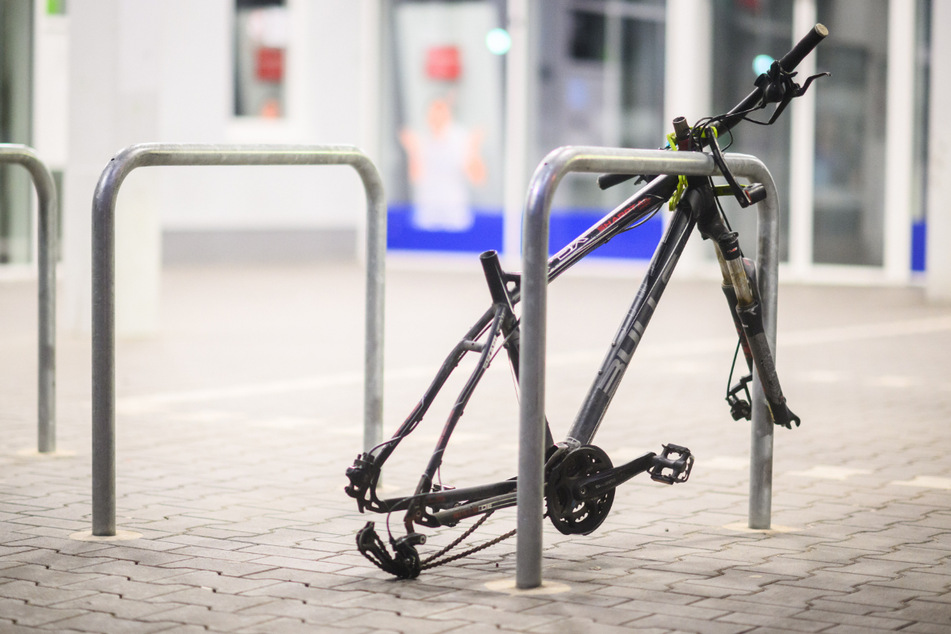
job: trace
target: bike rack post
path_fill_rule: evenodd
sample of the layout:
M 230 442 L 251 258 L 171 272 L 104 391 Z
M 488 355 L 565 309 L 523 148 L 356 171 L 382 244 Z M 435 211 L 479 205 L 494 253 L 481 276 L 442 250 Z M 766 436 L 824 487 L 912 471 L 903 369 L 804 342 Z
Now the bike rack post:
M 115 210 L 119 188 L 128 174 L 139 166 L 351 165 L 360 175 L 367 199 L 366 272 L 366 324 L 364 402 L 364 446 L 367 451 L 381 441 L 382 433 L 384 270 L 386 230 L 386 207 L 383 186 L 378 170 L 366 155 L 353 146 L 301 146 L 174 144 L 153 143 L 128 146 L 115 156 L 101 174 L 93 199 L 92 214 L 93 253 L 92 270 L 93 313 L 92 318 L 92 445 L 92 536 L 116 536 L 115 445 Z
M 715 175 L 718 171 L 711 156 L 702 153 L 575 146 L 553 149 L 537 167 L 530 184 L 523 219 L 522 327 L 520 367 L 521 387 L 517 505 L 516 588 L 524 589 L 539 587 L 542 582 L 541 570 L 543 505 L 545 365 L 547 291 L 547 272 L 550 206 L 557 186 L 565 174 L 572 172 L 641 174 Z M 768 196 L 758 207 L 757 269 L 767 338 L 775 351 L 778 262 L 778 197 L 773 179 L 762 162 L 749 155 L 725 154 L 726 163 L 733 174 L 764 184 Z M 769 528 L 771 509 L 773 431 L 761 385 L 754 375 L 749 527 L 757 529 Z
M 0 144 L 0 163 L 18 163 L 28 171 L 33 181 L 38 200 L 38 416 L 38 453 L 55 453 L 56 443 L 55 382 L 56 369 L 55 354 L 56 341 L 55 332 L 56 267 L 58 239 L 56 217 L 56 191 L 54 181 L 48 168 L 31 147 L 18 144 Z

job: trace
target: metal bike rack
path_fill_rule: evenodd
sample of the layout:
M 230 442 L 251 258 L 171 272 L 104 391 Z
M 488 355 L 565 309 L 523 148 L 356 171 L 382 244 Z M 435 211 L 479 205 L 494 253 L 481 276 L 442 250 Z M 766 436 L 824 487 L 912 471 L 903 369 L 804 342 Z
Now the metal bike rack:
M 17 144 L 0 144 L 0 163 L 18 163 L 27 169 L 33 181 L 38 200 L 38 377 L 38 453 L 55 453 L 56 445 L 55 380 L 56 371 L 55 352 L 56 342 L 55 331 L 56 267 L 58 239 L 56 217 L 56 191 L 53 178 L 48 168 L 31 147 Z
M 710 176 L 719 173 L 711 156 L 702 153 L 573 146 L 552 150 L 537 167 L 530 184 L 523 219 L 523 250 L 520 382 L 521 387 L 517 505 L 516 587 L 522 589 L 538 588 L 542 582 L 541 572 L 544 468 L 546 312 L 550 206 L 557 186 L 565 174 L 572 172 L 642 174 L 668 174 Z M 768 196 L 758 207 L 757 273 L 759 281 L 766 336 L 775 351 L 778 266 L 778 198 L 774 182 L 765 165 L 758 159 L 749 155 L 725 154 L 726 164 L 733 173 L 764 185 Z M 760 383 L 754 372 L 749 515 L 749 528 L 766 529 L 770 527 L 772 476 L 773 427 Z
M 367 198 L 366 272 L 366 321 L 364 411 L 364 446 L 367 451 L 382 439 L 384 271 L 386 228 L 386 209 L 383 185 L 378 171 L 368 157 L 353 146 L 292 146 L 169 144 L 140 144 L 127 147 L 116 155 L 102 173 L 93 197 L 92 218 L 93 250 L 92 273 L 93 310 L 92 321 L 92 445 L 92 536 L 116 536 L 115 443 L 115 208 L 120 186 L 128 174 L 137 167 L 156 166 L 347 165 L 353 167 L 360 176 Z

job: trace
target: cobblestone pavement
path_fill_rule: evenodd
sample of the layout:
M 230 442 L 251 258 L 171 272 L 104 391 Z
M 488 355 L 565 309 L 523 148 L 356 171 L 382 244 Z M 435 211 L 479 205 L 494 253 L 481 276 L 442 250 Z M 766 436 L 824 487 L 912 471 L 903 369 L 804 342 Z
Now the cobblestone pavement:
M 266 268 L 174 268 L 163 271 L 162 332 L 152 338 L 120 339 L 117 360 L 117 522 L 120 535 L 139 534 L 138 539 L 86 540 L 91 529 L 89 337 L 60 332 L 58 354 L 58 452 L 43 457 L 35 452 L 35 283 L 9 280 L 0 283 L 0 632 L 483 632 L 799 632 L 951 632 L 951 307 L 927 305 L 920 289 L 782 286 L 777 357 L 790 405 L 804 420 L 801 429 L 776 431 L 771 531 L 748 530 L 749 424 L 732 421 L 722 397 L 733 352 L 732 327 L 716 282 L 673 280 L 596 440 L 618 464 L 668 442 L 689 446 L 698 458 L 690 482 L 668 488 L 641 476 L 618 489 L 612 511 L 600 529 L 588 536 L 563 536 L 546 522 L 542 588 L 530 591 L 511 590 L 515 574 L 515 539 L 404 581 L 392 579 L 356 553 L 353 535 L 368 519 L 343 492 L 344 472 L 362 446 L 362 273 L 355 265 L 323 265 Z M 488 302 L 475 258 L 469 267 L 437 267 L 433 274 L 394 265 L 388 272 L 385 427 L 388 435 L 414 405 L 443 357 Z M 570 275 L 553 285 L 550 295 L 548 413 L 556 434 L 565 429 L 636 289 L 635 277 Z M 444 484 L 468 485 L 511 477 L 516 471 L 517 412 L 510 376 L 491 373 L 464 417 L 441 474 Z M 407 442 L 386 467 L 385 495 L 412 488 L 434 435 Z M 476 534 L 487 540 L 514 528 L 514 509 L 499 511 Z M 429 554 L 459 535 L 460 528 L 434 532 L 421 554 Z M 434 432 L 445 413 L 433 413 L 418 433 Z

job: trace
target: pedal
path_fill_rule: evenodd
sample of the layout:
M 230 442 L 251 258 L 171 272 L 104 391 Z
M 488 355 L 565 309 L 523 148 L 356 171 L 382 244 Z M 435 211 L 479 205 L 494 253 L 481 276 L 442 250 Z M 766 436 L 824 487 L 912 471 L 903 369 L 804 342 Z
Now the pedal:
M 402 579 L 412 579 L 419 575 L 421 568 L 420 558 L 415 548 L 416 544 L 425 544 L 426 536 L 418 533 L 411 533 L 401 538 L 390 540 L 394 550 L 394 555 L 390 555 L 384 543 L 377 534 L 374 528 L 374 522 L 369 522 L 357 533 L 356 540 L 358 550 L 369 560 L 384 571 Z
M 672 444 L 663 445 L 663 454 L 654 456 L 652 466 L 649 470 L 652 480 L 670 485 L 687 481 L 695 459 L 688 448 Z

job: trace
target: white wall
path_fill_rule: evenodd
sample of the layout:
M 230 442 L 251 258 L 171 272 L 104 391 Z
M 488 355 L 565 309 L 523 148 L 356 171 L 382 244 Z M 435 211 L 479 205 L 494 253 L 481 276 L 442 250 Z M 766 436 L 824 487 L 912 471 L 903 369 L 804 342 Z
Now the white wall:
M 242 120 L 232 117 L 231 43 L 233 24 L 232 0 L 167 0 L 159 4 L 164 15 L 162 48 L 159 140 L 174 142 L 333 144 L 362 145 L 360 66 L 365 62 L 360 50 L 361 4 L 344 0 L 291 0 L 291 40 L 287 54 L 287 118 L 279 121 Z M 172 229 L 354 227 L 354 215 L 364 211 L 362 187 L 350 168 L 302 168 L 216 168 L 164 170 L 161 192 L 163 228 Z
M 100 174 L 115 152 L 128 145 L 146 142 L 344 144 L 359 145 L 365 140 L 363 94 L 370 89 L 362 66 L 371 62 L 363 46 L 365 3 L 346 0 L 289 0 L 292 27 L 287 58 L 287 118 L 278 122 L 239 120 L 232 116 L 232 0 L 101 0 L 69 3 L 67 132 L 67 152 L 64 203 L 64 268 L 66 273 L 63 324 L 74 329 L 88 330 L 91 310 L 91 198 Z M 128 178 L 117 203 L 117 328 L 120 333 L 148 333 L 157 329 L 160 233 L 181 230 L 218 231 L 240 229 L 354 229 L 361 227 L 366 204 L 358 176 L 348 167 L 140 168 Z

